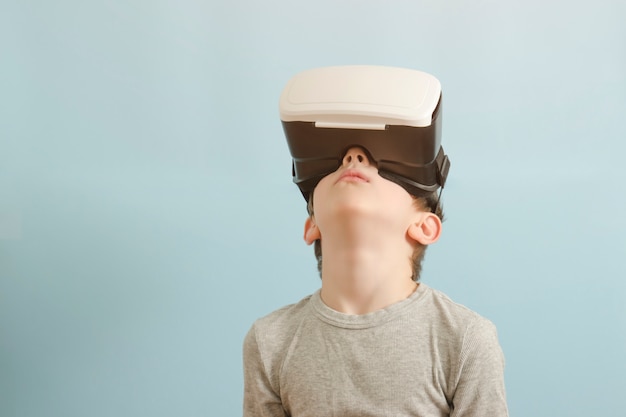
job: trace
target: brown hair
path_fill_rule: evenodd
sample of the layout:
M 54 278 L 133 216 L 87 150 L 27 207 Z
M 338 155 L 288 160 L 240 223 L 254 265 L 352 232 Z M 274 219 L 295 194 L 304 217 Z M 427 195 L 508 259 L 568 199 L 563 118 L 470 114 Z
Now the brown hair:
M 437 215 L 442 222 L 444 219 L 443 208 L 440 199 L 440 195 L 436 191 L 424 197 L 414 197 L 414 203 L 416 208 L 423 211 L 429 211 Z M 422 269 L 422 262 L 424 258 L 427 245 L 417 243 L 411 257 L 412 269 L 412 280 L 418 283 Z M 314 243 L 314 253 L 317 260 L 317 267 L 321 278 L 322 266 L 322 252 L 320 239 L 317 239 Z M 310 194 L 307 205 L 307 211 L 309 216 L 313 216 L 314 212 L 313 207 L 313 190 Z

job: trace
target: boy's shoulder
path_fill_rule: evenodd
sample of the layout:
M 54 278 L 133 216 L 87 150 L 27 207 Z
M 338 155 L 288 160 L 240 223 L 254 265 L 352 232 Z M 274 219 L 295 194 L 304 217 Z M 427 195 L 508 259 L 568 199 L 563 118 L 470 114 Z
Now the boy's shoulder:
M 290 304 L 273 311 L 255 321 L 250 331 L 254 331 L 258 335 L 264 338 L 273 339 L 279 338 L 283 335 L 291 333 L 308 314 L 310 301 L 313 295 L 308 295 L 300 300 L 299 302 Z
M 495 325 L 488 319 L 465 305 L 455 301 L 445 293 L 422 284 L 429 300 L 425 303 L 426 309 L 430 310 L 429 313 L 440 328 L 456 334 L 463 337 L 467 331 L 471 329 L 481 332 L 495 332 Z
M 420 287 L 423 287 L 423 291 L 431 298 L 431 303 L 441 309 L 447 311 L 449 311 L 460 316 L 471 318 L 476 318 L 481 316 L 478 313 L 461 303 L 454 300 L 447 294 L 442 291 L 429 286 L 421 282 Z

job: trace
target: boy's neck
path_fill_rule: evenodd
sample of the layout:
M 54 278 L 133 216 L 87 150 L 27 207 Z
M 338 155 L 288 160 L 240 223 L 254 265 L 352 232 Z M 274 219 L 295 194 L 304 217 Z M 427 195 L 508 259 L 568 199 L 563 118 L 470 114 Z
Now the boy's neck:
M 325 304 L 334 310 L 348 314 L 364 314 L 385 308 L 408 297 L 414 292 L 418 285 L 411 279 L 412 269 L 409 258 L 412 250 L 406 241 L 400 242 L 386 241 L 379 236 L 369 240 L 361 238 L 349 240 L 343 239 L 333 239 L 327 236 L 322 240 L 323 261 L 322 266 L 322 285 L 321 296 Z

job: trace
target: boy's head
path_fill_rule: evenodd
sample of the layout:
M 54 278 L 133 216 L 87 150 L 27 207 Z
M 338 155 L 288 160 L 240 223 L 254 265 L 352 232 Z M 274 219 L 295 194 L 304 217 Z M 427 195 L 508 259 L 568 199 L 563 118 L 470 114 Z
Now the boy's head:
M 442 215 L 437 191 L 444 186 L 450 165 L 441 145 L 441 89 L 439 81 L 430 74 L 401 68 L 369 66 L 349 66 L 320 68 L 302 72 L 291 79 L 283 91 L 280 101 L 280 114 L 293 162 L 293 178 L 307 201 L 310 215 L 305 226 L 305 240 L 310 244 L 314 242 L 318 265 L 321 271 L 321 227 L 328 234 L 345 224 L 334 222 L 334 228 L 328 226 L 331 218 L 340 219 L 343 210 L 354 210 L 343 221 L 351 221 L 362 214 L 372 215 L 370 224 L 381 224 L 375 235 L 386 234 L 396 226 L 401 233 L 405 227 L 407 245 L 402 248 L 413 263 L 413 279 L 418 280 L 425 247 L 439 238 Z
M 339 168 L 342 157 L 350 147 L 359 146 L 364 147 L 377 162 L 380 175 L 402 186 L 411 194 L 417 196 L 426 196 L 444 186 L 450 165 L 441 145 L 441 125 L 442 121 L 441 88 L 439 81 L 431 75 L 423 72 L 401 68 L 372 66 L 344 66 L 319 68 L 299 73 L 288 82 L 280 97 L 280 116 L 293 162 L 292 169 L 293 179 L 306 199 L 322 178 Z

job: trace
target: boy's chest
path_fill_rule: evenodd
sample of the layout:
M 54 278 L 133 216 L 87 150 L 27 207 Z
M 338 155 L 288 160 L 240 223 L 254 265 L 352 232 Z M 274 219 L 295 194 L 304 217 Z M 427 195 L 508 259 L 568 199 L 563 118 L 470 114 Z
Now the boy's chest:
M 280 377 L 280 395 L 284 406 L 292 416 L 339 416 L 343 417 L 356 416 L 444 416 L 450 414 L 446 396 L 450 357 L 446 352 L 441 352 L 437 343 L 428 332 L 400 332 L 383 328 L 359 330 L 331 329 L 321 326 L 305 329 L 295 338 L 284 360 Z

